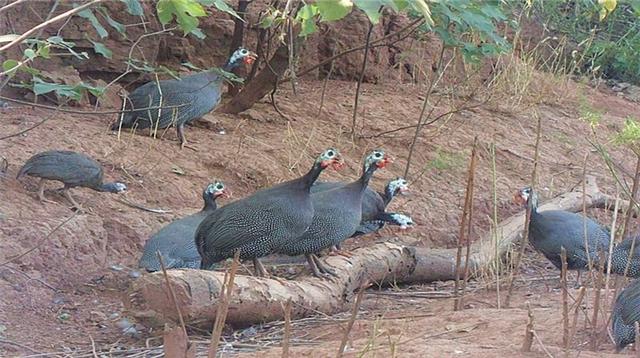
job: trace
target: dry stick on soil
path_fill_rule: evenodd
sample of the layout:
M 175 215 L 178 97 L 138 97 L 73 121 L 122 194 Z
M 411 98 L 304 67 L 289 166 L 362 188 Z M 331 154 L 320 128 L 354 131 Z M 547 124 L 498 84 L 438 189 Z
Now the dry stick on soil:
M 369 24 L 369 28 L 367 33 L 364 51 L 364 57 L 360 73 L 357 84 L 354 102 L 354 106 L 352 118 L 352 124 L 351 131 L 352 141 L 355 142 L 356 140 L 356 127 L 357 113 L 359 101 L 360 90 L 365 73 L 368 57 L 370 44 L 370 40 L 374 24 L 370 20 Z
M 514 283 L 517 275 L 518 275 L 522 258 L 524 255 L 525 247 L 528 241 L 529 233 L 529 227 L 531 216 L 531 212 L 527 206 L 523 233 L 519 242 L 520 246 L 519 250 L 516 256 L 515 262 L 511 272 L 508 284 L 507 294 L 504 303 L 506 307 L 509 307 L 512 295 Z M 539 149 L 541 134 L 541 118 L 535 110 L 534 115 L 537 119 L 536 138 L 534 152 L 534 159 L 530 187 L 532 192 L 534 192 L 537 179 L 537 168 L 539 160 Z
M 361 304 L 362 298 L 368 284 L 366 284 L 361 286 L 357 295 L 356 299 L 349 322 L 345 331 L 338 351 L 336 357 L 339 358 L 343 356 L 349 337 L 350 332 L 357 317 L 358 312 Z
M 534 335 L 534 316 L 529 302 L 527 302 L 528 321 L 525 330 L 525 336 L 522 347 L 522 352 L 530 352 L 532 346 Z
M 21 3 L 27 1 L 25 0 L 17 0 L 13 2 L 6 5 L 1 8 L 0 9 L 0 13 L 1 13 Z
M 577 299 L 575 301 L 575 305 L 573 317 L 572 326 L 571 332 L 569 337 L 570 341 L 574 341 L 573 340 L 577 331 L 578 317 L 583 299 L 584 299 L 586 291 L 586 287 L 580 287 L 580 291 L 579 291 Z
M 20 43 L 28 37 L 33 33 L 49 25 L 57 22 L 64 19 L 104 1 L 105 0 L 95 0 L 75 8 L 59 15 L 49 20 L 42 23 L 27 31 L 6 45 L 0 47 L 0 52 L 3 52 Z
M 497 308 L 501 309 L 501 297 L 500 292 L 501 280 L 500 275 L 502 258 L 500 254 L 500 241 L 499 239 L 502 233 L 500 232 L 498 223 L 497 202 L 498 198 L 497 193 L 497 174 L 495 137 L 489 146 L 491 158 L 492 191 L 493 195 L 492 205 L 493 209 L 492 222 L 492 235 L 491 237 L 494 248 L 494 260 L 496 280 L 496 300 Z
M 227 314 L 236 273 L 239 266 L 240 258 L 239 260 L 240 250 L 236 250 L 234 255 L 233 262 L 228 275 L 228 280 L 226 280 L 227 274 L 225 274 L 225 280 L 222 287 L 219 300 L 209 349 L 208 354 L 208 358 L 215 358 L 225 322 Z
M 78 210 L 73 215 L 66 219 L 55 227 L 55 228 L 35 245 L 31 248 L 22 253 L 12 257 L 5 261 L 0 263 L 0 267 L 1 267 L 10 263 L 25 256 L 38 248 L 43 244 L 58 230 L 78 215 Z
M 284 306 L 283 304 L 284 318 L 284 334 L 282 348 L 282 358 L 289 358 L 289 351 L 291 332 L 291 316 L 292 302 L 289 298 Z
M 462 284 L 460 281 L 461 275 L 462 253 L 463 243 L 465 239 L 465 224 L 469 227 L 471 226 L 471 222 L 467 223 L 467 217 L 472 209 L 473 199 L 473 189 L 475 166 L 476 153 L 477 149 L 478 138 L 477 135 L 474 139 L 467 177 L 467 183 L 465 195 L 465 200 L 460 225 L 457 250 L 456 255 L 456 274 L 454 290 L 456 297 L 454 301 L 454 311 L 460 310 L 463 305 L 463 300 L 464 292 L 460 292 L 460 285 Z M 466 240 L 467 242 L 467 248 L 469 248 L 469 243 L 470 239 L 467 232 Z M 467 277 L 468 269 L 465 264 L 465 275 L 462 276 L 466 279 Z M 469 250 L 467 252 L 466 262 L 468 263 Z
M 167 289 L 168 289 L 171 301 L 175 308 L 179 321 L 180 325 L 182 329 L 183 336 L 186 340 L 186 350 L 190 350 L 190 344 L 188 340 L 188 336 L 183 316 L 177 301 L 175 293 L 168 277 L 166 267 L 160 251 L 155 251 L 160 264 L 163 275 L 165 279 Z M 165 352 L 171 348 L 169 347 L 165 347 Z M 184 352 L 186 355 L 186 351 Z
M 568 298 L 567 275 L 567 259 L 565 247 L 561 247 L 561 260 L 562 264 L 561 269 L 561 276 L 562 298 L 562 311 L 563 333 L 563 345 L 565 356 L 568 356 L 569 350 L 569 343 L 570 345 L 569 336 L 570 332 L 569 331 L 568 304 Z

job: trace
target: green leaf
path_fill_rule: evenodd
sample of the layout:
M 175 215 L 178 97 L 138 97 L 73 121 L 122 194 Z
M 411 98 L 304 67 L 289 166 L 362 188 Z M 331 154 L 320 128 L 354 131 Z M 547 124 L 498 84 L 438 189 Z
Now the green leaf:
M 126 4 L 128 13 L 134 16 L 143 16 L 144 12 L 139 0 L 119 0 Z
M 26 48 L 24 52 L 24 56 L 32 60 L 37 57 L 37 56 L 36 52 L 32 49 L 30 48 Z
M 318 0 L 315 4 L 320 14 L 322 21 L 335 21 L 343 18 L 351 12 L 353 5 L 352 0 Z
M 10 42 L 15 40 L 15 39 L 19 38 L 20 35 L 14 34 L 6 34 L 4 35 L 0 35 L 0 43 Z
M 112 57 L 112 51 L 106 47 L 103 43 L 97 42 L 92 41 L 94 40 L 89 39 L 89 41 L 93 44 L 94 50 L 97 53 L 103 56 L 104 57 L 111 59 Z
M 73 86 L 69 85 L 45 82 L 41 79 L 37 77 L 33 77 L 33 93 L 36 95 L 40 95 L 52 92 L 55 92 L 57 95 L 70 98 L 79 101 L 82 97 L 82 93 L 77 89 Z
M 244 23 L 244 20 L 237 14 L 233 8 L 228 5 L 225 1 L 221 0 L 213 0 L 213 5 L 219 10 L 227 13 L 243 21 Z
M 172 21 L 175 15 L 177 23 L 185 35 L 196 29 L 199 23 L 198 17 L 206 16 L 206 13 L 202 6 L 195 0 L 160 0 L 157 5 L 157 11 L 160 22 L 165 25 Z
M 78 16 L 88 19 L 98 34 L 101 38 L 105 38 L 108 37 L 108 33 L 93 13 L 91 9 L 87 9 L 78 13 Z
M 9 59 L 10 60 L 5 60 L 2 65 L 3 69 L 3 70 L 7 75 L 11 75 L 16 72 L 18 65 L 19 67 L 19 63 L 17 60 Z
M 393 2 L 395 5 L 397 9 L 397 11 L 401 11 L 405 9 L 409 4 L 409 1 L 407 0 L 393 0 Z
M 37 52 L 38 56 L 48 59 L 50 58 L 50 45 L 42 42 L 39 42 L 37 45 Z
M 319 12 L 317 6 L 312 4 L 306 4 L 299 10 L 296 16 L 296 20 L 301 23 L 301 31 L 299 35 L 301 37 L 305 37 L 312 33 L 316 31 L 315 17 Z
M 380 11 L 379 11 L 381 7 L 385 5 L 386 1 L 378 0 L 354 0 L 355 5 L 363 11 L 365 12 L 372 24 L 378 24 L 381 15 Z
M 420 12 L 425 19 L 427 24 L 430 26 L 434 26 L 434 22 L 431 16 L 431 11 L 425 0 L 414 0 L 410 2 L 411 5 L 416 11 Z
M 182 62 L 184 63 L 180 64 L 192 70 L 198 71 L 202 71 L 202 69 L 196 66 L 190 62 Z
M 101 7 L 101 12 L 100 12 L 105 18 L 108 24 L 117 31 L 121 34 L 125 35 L 126 31 L 126 27 L 121 23 L 111 18 L 108 13 L 106 9 L 102 8 Z

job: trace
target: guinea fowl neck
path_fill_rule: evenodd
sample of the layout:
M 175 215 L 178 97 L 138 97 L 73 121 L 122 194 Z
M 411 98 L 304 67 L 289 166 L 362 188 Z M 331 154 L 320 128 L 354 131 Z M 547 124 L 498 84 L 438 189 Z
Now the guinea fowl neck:
M 238 62 L 240 61 L 231 61 L 233 60 L 233 56 L 231 57 L 230 57 L 222 68 L 224 71 L 229 72 L 230 72 L 241 65 Z
M 538 213 L 537 208 L 538 210 L 538 197 L 536 192 L 532 191 L 531 192 L 529 198 L 527 201 L 527 206 L 528 208 L 531 212 L 531 216 L 533 216 Z
M 364 170 L 362 175 L 361 176 L 356 182 L 360 188 L 361 191 L 364 191 L 374 173 L 378 168 L 376 164 L 372 164 Z
M 379 193 L 381 196 L 383 200 L 385 207 L 391 202 L 394 197 L 396 193 L 391 190 L 393 190 L 390 184 L 387 184 L 386 188 L 385 186 L 385 192 L 383 193 Z
M 203 194 L 204 206 L 202 210 L 203 211 L 212 211 L 216 209 L 217 205 L 215 200 L 212 196 L 205 192 Z
M 301 184 L 303 189 L 310 191 L 310 189 L 324 169 L 322 166 L 320 161 L 316 161 L 310 171 L 301 177 L 299 181 Z

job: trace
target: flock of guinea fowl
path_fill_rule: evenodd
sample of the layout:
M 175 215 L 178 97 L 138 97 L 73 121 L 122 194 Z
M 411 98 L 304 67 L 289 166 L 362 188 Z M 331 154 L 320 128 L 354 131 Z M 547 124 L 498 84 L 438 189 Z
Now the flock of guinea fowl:
M 263 278 L 269 275 L 259 258 L 274 254 L 305 257 L 314 275 L 329 280 L 335 273 L 317 254 L 329 248 L 347 256 L 338 247 L 347 238 L 376 231 L 388 223 L 405 228 L 414 224 L 409 216 L 385 211 L 394 196 L 407 190 L 407 183 L 402 177 L 391 180 L 380 194 L 367 186 L 376 170 L 384 168 L 393 159 L 382 149 L 373 150 L 363 159 L 361 176 L 350 182 L 329 182 L 317 181 L 323 171 L 330 167 L 338 170 L 344 163 L 338 149 L 328 148 L 318 155 L 308 171 L 302 176 L 258 191 L 220 207 L 216 203 L 216 198 L 228 196 L 229 191 L 220 180 L 209 184 L 203 191 L 204 206 L 201 211 L 174 221 L 155 233 L 146 243 L 139 265 L 149 271 L 159 271 L 161 257 L 165 268 L 189 268 L 212 269 L 218 263 L 239 254 L 240 260 L 253 260 L 255 274 Z M 528 187 L 517 192 L 515 200 L 530 209 L 529 242 L 557 267 L 561 267 L 561 250 L 565 249 L 568 269 L 579 270 L 590 269 L 598 262 L 610 262 L 612 272 L 640 278 L 640 241 L 637 246 L 634 238 L 629 238 L 616 245 L 611 255 L 600 260 L 609 250 L 610 235 L 607 229 L 593 220 L 567 211 L 537 211 L 537 195 Z M 179 79 L 150 82 L 132 91 L 126 100 L 128 109 L 112 129 L 130 128 L 155 130 L 175 126 L 182 148 L 186 145 L 183 126 L 211 111 L 219 104 L 224 80 L 219 72 L 203 71 Z M 27 175 L 40 178 L 37 195 L 41 201 L 48 201 L 43 194 L 46 179 L 64 182 L 63 195 L 79 210 L 80 206 L 67 191 L 74 187 L 88 187 L 98 191 L 118 193 L 127 189 L 124 183 L 103 183 L 103 171 L 99 163 L 84 154 L 62 150 L 53 150 L 35 154 L 21 168 L 16 177 Z M 618 351 L 635 340 L 635 322 L 640 322 L 640 280 L 635 280 L 619 294 L 613 309 L 612 329 Z M 233 53 L 222 69 L 229 71 L 243 63 L 250 64 L 257 58 L 253 52 L 240 48 Z

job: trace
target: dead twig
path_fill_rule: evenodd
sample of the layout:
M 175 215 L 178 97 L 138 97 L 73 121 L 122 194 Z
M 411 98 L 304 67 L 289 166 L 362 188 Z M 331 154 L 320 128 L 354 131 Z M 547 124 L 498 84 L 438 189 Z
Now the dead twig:
M 508 284 L 507 293 L 505 300 L 505 306 L 509 307 L 515 280 L 519 272 L 520 265 L 529 236 L 529 227 L 531 216 L 531 211 L 528 207 L 525 212 L 525 222 L 522 237 L 520 241 L 520 247 L 515 260 L 514 267 L 512 268 Z M 539 160 L 539 148 L 542 128 L 541 127 L 541 118 L 536 111 L 534 115 L 537 119 L 536 138 L 534 150 L 533 166 L 530 186 L 532 193 L 535 189 L 537 180 L 537 168 Z
M 533 343 L 534 335 L 534 316 L 530 305 L 528 301 L 527 303 L 528 321 L 525 330 L 525 336 L 522 347 L 522 352 L 530 352 Z
M 173 212 L 171 210 L 159 209 L 149 208 L 136 203 L 132 202 L 125 198 L 118 198 L 115 200 L 130 207 L 134 208 L 149 212 L 161 214 L 169 213 Z
M 232 265 L 228 274 L 225 274 L 225 278 L 220 293 L 220 298 L 213 327 L 213 330 L 210 344 L 208 352 L 208 358 L 215 358 L 225 322 L 227 314 L 236 273 L 240 262 L 240 250 L 236 250 L 234 256 Z
M 363 296 L 365 290 L 368 284 L 364 284 L 366 285 L 361 286 L 357 295 L 355 303 L 353 308 L 351 317 L 348 323 L 341 342 L 337 355 L 338 358 L 342 357 L 348 341 L 350 332 L 356 319 L 360 306 Z
M 0 52 L 5 51 L 20 43 L 27 38 L 33 33 L 49 25 L 57 22 L 100 3 L 105 0 L 94 0 L 90 2 L 72 9 L 53 18 L 38 25 L 27 31 L 9 43 L 1 47 L 0 48 Z
M 283 307 L 284 313 L 284 334 L 282 346 L 282 358 L 289 358 L 289 351 L 291 332 L 291 316 L 292 302 L 290 298 Z
M 6 5 L 1 8 L 0 9 L 0 13 L 1 13 L 17 5 L 26 1 L 27 0 L 17 0 L 13 2 Z
M 23 257 L 32 252 L 38 248 L 48 240 L 55 232 L 61 228 L 78 215 L 79 211 L 75 211 L 73 215 L 63 221 L 59 224 L 48 234 L 31 248 L 22 253 L 17 255 L 10 258 L 4 262 L 0 263 L 0 267 L 8 264 L 14 261 Z
M 356 138 L 356 125 L 358 105 L 359 103 L 360 90 L 365 73 L 367 63 L 370 44 L 370 40 L 372 32 L 374 26 L 373 22 L 369 22 L 369 28 L 367 33 L 365 45 L 364 50 L 364 56 L 360 73 L 357 84 L 356 89 L 352 119 L 352 124 L 351 131 L 352 141 L 355 142 Z
M 466 246 L 467 248 L 465 262 L 465 274 L 462 276 L 466 282 L 468 275 L 468 262 L 470 250 L 470 242 L 471 214 L 473 203 L 474 176 L 475 170 L 477 146 L 478 142 L 478 136 L 474 138 L 469 167 L 467 175 L 467 181 L 463 211 L 460 223 L 457 251 L 456 254 L 456 273 L 454 291 L 457 298 L 454 301 L 454 311 L 460 310 L 463 306 L 464 288 L 466 288 L 465 282 L 460 282 L 461 276 L 461 271 L 463 242 L 466 240 Z M 465 236 L 465 225 L 467 226 L 466 237 Z M 462 284 L 462 292 L 459 290 Z M 466 220 L 468 216 L 470 220 Z

